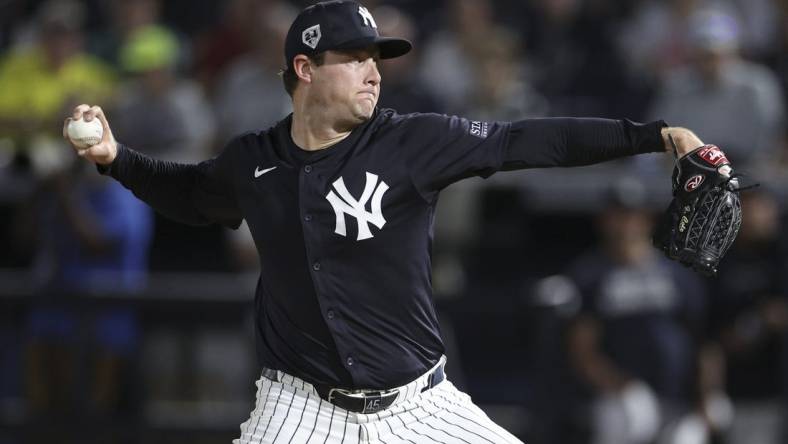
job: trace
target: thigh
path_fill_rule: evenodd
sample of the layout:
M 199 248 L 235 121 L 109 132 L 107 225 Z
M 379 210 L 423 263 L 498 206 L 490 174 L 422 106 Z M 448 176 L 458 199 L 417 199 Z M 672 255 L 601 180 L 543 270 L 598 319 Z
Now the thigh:
M 474 404 L 469 396 L 459 391 L 449 381 L 445 381 L 434 388 L 388 410 L 379 414 L 380 420 L 374 422 L 376 431 L 369 442 L 382 444 L 407 443 L 474 444 L 478 443 L 497 444 L 522 444 L 520 440 L 495 423 L 480 409 Z
M 335 443 L 358 444 L 360 432 L 358 425 L 349 422 L 349 413 L 322 400 L 313 391 L 289 384 L 273 381 L 262 377 L 257 383 L 256 405 L 248 420 L 241 424 L 241 435 L 239 439 L 233 440 L 234 444 L 292 443 Z

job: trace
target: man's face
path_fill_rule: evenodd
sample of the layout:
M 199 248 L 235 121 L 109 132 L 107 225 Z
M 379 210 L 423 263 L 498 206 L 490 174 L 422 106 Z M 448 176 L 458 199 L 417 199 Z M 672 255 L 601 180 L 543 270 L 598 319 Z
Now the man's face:
M 713 84 L 717 82 L 720 78 L 726 61 L 732 58 L 734 54 L 733 50 L 713 49 L 699 49 L 695 51 L 695 62 L 697 69 L 705 82 Z
M 602 228 L 606 241 L 611 244 L 623 244 L 647 240 L 650 238 L 653 226 L 653 222 L 649 213 L 645 210 L 616 207 L 609 207 L 603 214 L 602 219 Z
M 333 115 L 338 123 L 344 125 L 355 126 L 370 119 L 379 98 L 381 77 L 378 68 L 379 52 L 374 46 L 366 49 L 342 51 L 326 51 L 323 65 L 312 67 L 312 81 L 310 86 L 311 106 L 320 106 Z

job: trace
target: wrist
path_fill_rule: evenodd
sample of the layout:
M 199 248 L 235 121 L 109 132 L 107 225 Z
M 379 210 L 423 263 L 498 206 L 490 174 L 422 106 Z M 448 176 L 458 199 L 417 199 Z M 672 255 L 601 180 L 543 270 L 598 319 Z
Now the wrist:
M 678 156 L 681 157 L 705 144 L 691 131 L 685 128 L 675 127 L 662 128 L 661 132 L 666 152 L 673 152 L 673 146 L 669 139 L 672 138 L 675 143 Z
M 117 142 L 112 142 L 108 147 L 106 156 L 101 157 L 96 159 L 96 163 L 108 167 L 114 162 L 118 155 L 118 150 L 119 150 Z
M 101 161 L 96 160 L 96 167 L 99 173 L 103 175 L 112 175 L 112 171 L 116 164 L 117 164 L 121 161 L 120 159 L 123 155 L 126 148 L 121 144 L 116 142 L 114 145 L 114 153 L 109 154 Z

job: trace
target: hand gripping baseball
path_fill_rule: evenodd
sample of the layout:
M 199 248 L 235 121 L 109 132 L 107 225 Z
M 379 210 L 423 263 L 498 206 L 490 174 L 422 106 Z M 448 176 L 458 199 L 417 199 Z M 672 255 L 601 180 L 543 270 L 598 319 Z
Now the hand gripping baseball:
M 107 165 L 113 162 L 117 154 L 117 144 L 102 109 L 98 106 L 90 106 L 86 104 L 81 104 L 75 108 L 71 116 L 65 119 L 63 127 L 63 136 L 74 148 L 77 152 L 79 156 L 98 164 Z M 103 128 L 103 132 L 101 141 L 94 145 L 83 148 L 79 147 L 75 142 L 71 140 L 68 134 L 68 129 L 69 123 L 73 120 L 83 119 L 87 122 L 91 121 L 95 118 L 99 119 Z

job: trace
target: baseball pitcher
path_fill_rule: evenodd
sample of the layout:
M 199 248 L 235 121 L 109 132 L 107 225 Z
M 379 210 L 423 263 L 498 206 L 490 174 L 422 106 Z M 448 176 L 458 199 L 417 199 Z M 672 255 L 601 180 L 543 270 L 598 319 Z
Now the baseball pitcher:
M 286 38 L 284 84 L 293 101 L 293 111 L 272 128 L 235 137 L 217 157 L 192 165 L 154 160 L 115 140 L 106 117 L 99 106 L 79 105 L 67 121 L 98 119 L 104 127 L 101 143 L 77 149 L 78 155 L 96 163 L 100 173 L 110 175 L 162 214 L 187 224 L 219 223 L 235 229 L 246 219 L 259 253 L 261 268 L 255 296 L 256 333 L 261 370 L 254 409 L 240 428 L 238 443 L 516 443 L 521 441 L 493 422 L 447 379 L 443 369 L 446 359 L 432 299 L 431 276 L 431 248 L 435 208 L 441 189 L 470 176 L 487 177 L 498 171 L 557 166 L 579 166 L 642 153 L 666 151 L 668 134 L 673 136 L 680 156 L 704 144 L 689 130 L 667 127 L 663 121 L 641 124 L 625 120 L 556 118 L 503 122 L 485 122 L 434 114 L 404 114 L 376 107 L 381 85 L 378 62 L 406 54 L 412 48 L 408 40 L 379 36 L 375 19 L 366 8 L 353 1 L 326 1 L 304 9 L 293 22 Z

